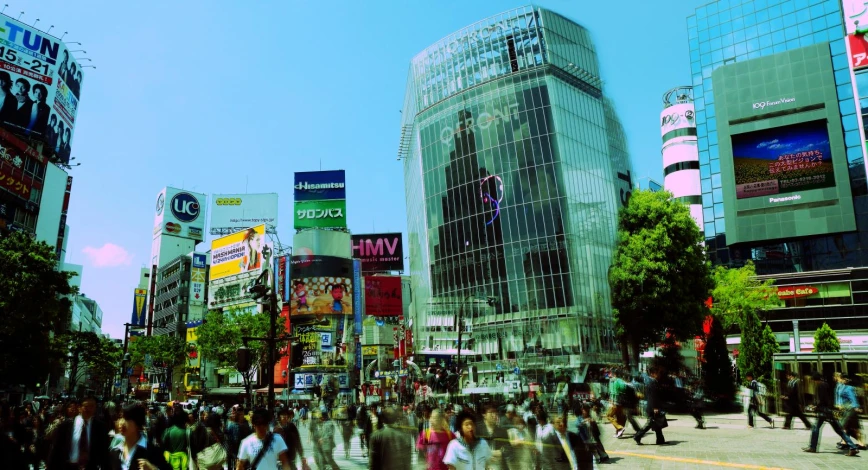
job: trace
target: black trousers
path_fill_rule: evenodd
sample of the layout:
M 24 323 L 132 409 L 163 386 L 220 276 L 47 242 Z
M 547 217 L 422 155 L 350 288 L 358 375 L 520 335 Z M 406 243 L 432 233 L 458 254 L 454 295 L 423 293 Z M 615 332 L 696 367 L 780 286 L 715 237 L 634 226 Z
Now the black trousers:
M 758 415 L 771 424 L 772 420 L 767 414 L 761 412 L 757 404 L 751 403 L 748 408 L 748 426 L 754 426 L 754 414 Z
M 656 441 L 659 445 L 665 442 L 664 436 L 661 429 L 653 425 L 653 415 L 649 415 L 645 424 L 634 437 L 635 440 L 641 440 L 643 436 L 653 429 L 656 435 Z
M 790 412 L 786 414 L 785 421 L 783 426 L 786 428 L 790 428 L 795 417 L 796 418 L 800 419 L 807 429 L 811 429 L 812 425 L 807 418 L 804 412 L 800 406 L 795 406 L 791 408 Z

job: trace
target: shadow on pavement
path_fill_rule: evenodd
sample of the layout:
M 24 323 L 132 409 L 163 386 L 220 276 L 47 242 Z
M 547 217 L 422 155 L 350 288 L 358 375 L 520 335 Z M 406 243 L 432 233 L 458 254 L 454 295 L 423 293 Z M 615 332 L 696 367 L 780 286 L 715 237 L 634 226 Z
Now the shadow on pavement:
M 675 446 L 685 441 L 669 440 L 671 441 L 667 441 L 663 444 L 660 445 L 667 446 Z

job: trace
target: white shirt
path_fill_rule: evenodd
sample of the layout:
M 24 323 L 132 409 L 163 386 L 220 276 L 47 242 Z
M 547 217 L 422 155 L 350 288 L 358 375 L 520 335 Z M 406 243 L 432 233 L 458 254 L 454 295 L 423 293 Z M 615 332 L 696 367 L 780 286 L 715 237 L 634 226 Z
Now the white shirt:
M 279 455 L 287 451 L 287 447 L 282 437 L 278 434 L 273 434 L 273 440 L 270 446 L 262 457 L 255 470 L 274 470 L 280 462 Z M 246 461 L 251 465 L 262 447 L 262 441 L 254 433 L 242 440 L 239 449 L 238 458 Z
M 480 439 L 472 453 L 459 439 L 454 439 L 449 442 L 443 458 L 443 464 L 454 466 L 456 470 L 485 470 L 487 462 L 491 459 L 492 455 L 489 445 L 484 439 Z
M 131 460 L 132 457 L 135 452 L 136 447 L 140 447 L 147 448 L 148 443 L 146 435 L 142 435 L 139 441 L 137 442 L 135 447 L 125 456 L 125 441 L 123 441 L 114 448 L 121 450 L 121 470 L 130 470 Z
M 82 429 L 84 425 L 84 420 L 80 414 L 74 419 L 73 426 L 73 430 L 72 439 L 69 456 L 69 462 L 73 463 L 77 463 L 79 459 L 79 444 L 81 437 Z M 92 442 L 91 437 L 92 436 L 91 431 L 93 419 L 92 417 L 88 422 L 86 431 L 89 445 Z

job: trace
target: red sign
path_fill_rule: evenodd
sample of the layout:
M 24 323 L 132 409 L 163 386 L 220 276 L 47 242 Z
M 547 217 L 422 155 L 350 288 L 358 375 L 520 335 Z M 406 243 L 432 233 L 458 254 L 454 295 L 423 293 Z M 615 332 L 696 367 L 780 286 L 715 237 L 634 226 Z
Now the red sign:
M 818 293 L 818 289 L 816 287 L 808 286 L 788 286 L 784 287 L 778 287 L 777 295 L 781 299 L 790 299 L 810 296 Z
M 854 70 L 866 67 L 868 67 L 868 43 L 864 34 L 854 34 L 848 36 L 848 40 L 850 49 L 850 58 L 851 66 Z
M 366 315 L 375 316 L 389 316 L 396 317 L 402 315 L 403 309 L 402 289 L 400 276 L 367 276 L 364 278 L 365 290 L 365 311 Z

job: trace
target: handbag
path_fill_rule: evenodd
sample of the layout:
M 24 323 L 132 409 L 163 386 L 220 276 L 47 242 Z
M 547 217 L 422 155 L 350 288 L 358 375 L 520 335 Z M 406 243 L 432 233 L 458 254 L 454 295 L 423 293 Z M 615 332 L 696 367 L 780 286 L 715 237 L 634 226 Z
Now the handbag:
M 652 423 L 656 428 L 661 429 L 668 427 L 668 422 L 666 416 L 666 411 L 659 411 L 653 415 Z
M 227 460 L 227 453 L 221 442 L 217 440 L 212 431 L 210 431 L 216 442 L 210 446 L 205 448 L 197 454 L 197 462 L 200 470 L 222 470 L 223 466 Z

